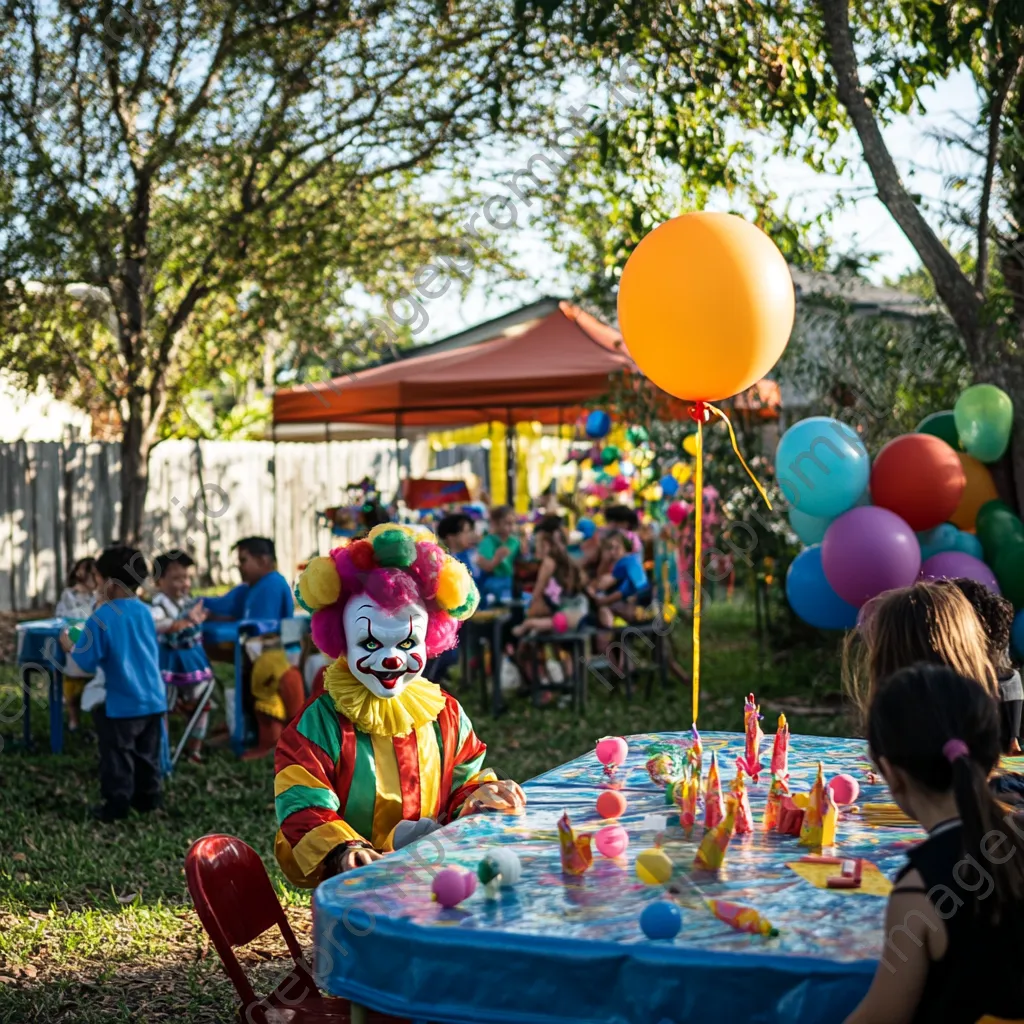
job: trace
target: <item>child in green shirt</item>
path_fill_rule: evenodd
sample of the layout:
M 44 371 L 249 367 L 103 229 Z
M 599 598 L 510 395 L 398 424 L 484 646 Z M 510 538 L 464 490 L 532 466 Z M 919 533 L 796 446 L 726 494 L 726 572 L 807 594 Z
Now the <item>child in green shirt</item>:
M 519 555 L 521 545 L 518 537 L 514 535 L 515 519 L 513 510 L 508 506 L 495 506 L 490 513 L 490 532 L 484 536 L 477 549 L 477 563 L 482 574 L 481 591 L 483 595 L 492 595 L 496 599 L 511 598 L 514 564 Z

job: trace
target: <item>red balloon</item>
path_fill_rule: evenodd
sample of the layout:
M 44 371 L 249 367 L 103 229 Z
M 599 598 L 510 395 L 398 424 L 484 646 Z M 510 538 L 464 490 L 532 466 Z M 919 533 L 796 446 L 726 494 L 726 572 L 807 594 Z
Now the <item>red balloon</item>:
M 907 434 L 894 439 L 884 446 L 874 461 L 870 481 L 872 504 L 895 512 L 916 532 L 929 530 L 949 520 L 956 511 L 965 490 L 967 481 L 963 466 L 957 454 L 946 442 L 935 436 L 927 434 Z

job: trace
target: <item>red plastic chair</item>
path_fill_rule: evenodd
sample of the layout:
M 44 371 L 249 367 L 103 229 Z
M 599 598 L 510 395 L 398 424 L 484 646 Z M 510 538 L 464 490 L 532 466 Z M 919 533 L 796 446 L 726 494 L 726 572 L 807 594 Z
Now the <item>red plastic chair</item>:
M 322 996 L 304 960 L 301 948 L 289 924 L 261 859 L 251 847 L 235 837 L 221 834 L 203 837 L 194 843 L 187 854 L 185 865 L 187 884 L 197 913 L 217 951 L 223 966 L 242 1002 L 238 1016 L 246 1024 L 348 1024 L 352 1019 L 350 1003 L 346 1000 Z M 256 995 L 234 952 L 235 948 L 247 945 L 275 925 L 279 928 L 294 962 L 293 970 L 267 997 Z M 384 1024 L 398 1019 L 368 1012 L 365 1019 L 373 1024 Z

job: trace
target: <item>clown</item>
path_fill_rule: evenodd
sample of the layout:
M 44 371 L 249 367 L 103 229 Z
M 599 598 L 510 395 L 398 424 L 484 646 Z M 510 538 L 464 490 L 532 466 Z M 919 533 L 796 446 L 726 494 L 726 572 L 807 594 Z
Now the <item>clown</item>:
M 387 524 L 374 528 L 366 539 L 310 561 L 295 590 L 300 604 L 312 613 L 312 636 L 319 649 L 334 661 L 325 672 L 323 693 L 311 700 L 286 730 L 277 746 L 275 790 L 279 827 L 275 852 L 284 873 L 296 886 L 313 887 L 327 877 L 371 862 L 437 826 L 482 809 L 520 813 L 526 798 L 517 783 L 499 780 L 483 766 L 485 747 L 458 701 L 421 676 L 426 660 L 456 646 L 460 622 L 474 613 L 479 596 L 466 568 L 439 548 L 428 531 Z

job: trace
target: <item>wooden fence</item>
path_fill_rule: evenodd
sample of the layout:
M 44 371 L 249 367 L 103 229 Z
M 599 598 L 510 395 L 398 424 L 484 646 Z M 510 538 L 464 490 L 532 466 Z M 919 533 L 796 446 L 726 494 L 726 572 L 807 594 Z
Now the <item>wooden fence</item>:
M 397 454 L 392 441 L 357 441 L 308 444 L 257 442 L 215 442 L 169 441 L 159 444 L 152 454 L 144 531 L 147 556 L 178 546 L 192 551 L 217 583 L 237 582 L 232 545 L 247 534 L 274 537 L 281 569 L 291 577 L 296 565 L 329 543 L 326 535 L 318 535 L 314 512 L 342 500 L 346 487 L 370 476 L 386 496 L 394 492 L 398 477 Z M 97 552 L 118 536 L 121 494 L 119 445 L 100 443 L 17 442 L 0 445 L 0 611 L 27 611 L 56 601 L 73 560 Z

